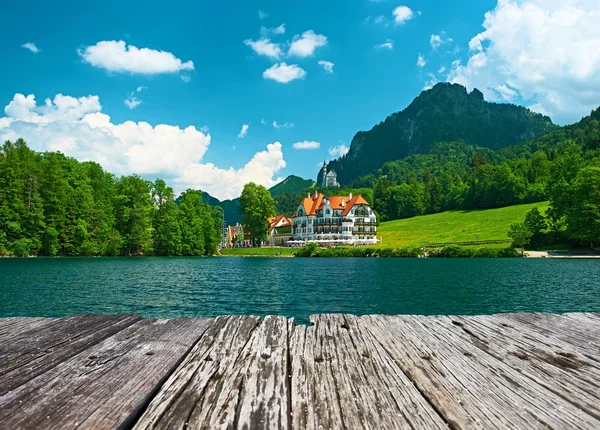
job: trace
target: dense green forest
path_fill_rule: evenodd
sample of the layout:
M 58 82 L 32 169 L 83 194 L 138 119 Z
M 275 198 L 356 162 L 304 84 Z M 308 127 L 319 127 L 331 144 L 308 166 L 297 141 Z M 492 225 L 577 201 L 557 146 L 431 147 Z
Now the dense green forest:
M 173 191 L 163 180 L 147 181 L 135 175 L 118 177 L 104 171 L 99 164 L 91 162 L 79 162 L 60 153 L 32 151 L 22 139 L 13 143 L 9 141 L 3 144 L 0 154 L 0 254 L 63 256 L 174 255 L 196 255 L 214 254 L 221 240 L 222 210 L 202 202 L 202 192 L 188 189 L 176 201 Z
M 533 235 L 529 243 L 533 246 L 560 243 L 575 245 L 587 245 L 600 243 L 600 108 L 578 123 L 560 128 L 522 143 L 497 150 L 472 145 L 462 141 L 434 144 L 427 154 L 415 154 L 398 160 L 385 163 L 376 173 L 363 176 L 351 181 L 348 187 L 319 189 L 326 194 L 361 194 L 372 204 L 381 222 L 456 209 L 487 209 L 550 200 L 551 206 L 547 214 L 531 214 L 526 222 Z M 294 212 L 300 200 L 306 193 L 276 196 L 277 209 L 285 213 Z
M 548 117 L 531 111 L 524 107 L 511 104 L 492 103 L 485 101 L 481 92 L 475 88 L 470 94 L 465 87 L 457 84 L 439 83 L 431 89 L 424 91 L 405 109 L 391 115 L 368 131 L 359 131 L 352 140 L 348 153 L 342 157 L 328 162 L 327 171 L 335 170 L 339 183 L 347 185 L 357 178 L 370 173 L 375 173 L 387 162 L 404 158 L 416 154 L 429 154 L 435 142 L 447 142 L 462 141 L 470 145 L 494 150 L 513 145 L 546 133 L 557 128 Z M 316 182 L 320 183 L 321 171 Z

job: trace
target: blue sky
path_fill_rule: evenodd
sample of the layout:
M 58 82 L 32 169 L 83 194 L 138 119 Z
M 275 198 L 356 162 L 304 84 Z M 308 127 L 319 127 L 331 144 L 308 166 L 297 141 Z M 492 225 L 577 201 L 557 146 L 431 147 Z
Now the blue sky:
M 163 177 L 179 191 L 189 187 L 200 188 L 223 199 L 237 196 L 244 183 L 251 180 L 269 186 L 290 174 L 315 178 L 321 161 L 345 152 L 357 130 L 368 129 L 393 112 L 403 109 L 425 88 L 439 81 L 453 81 L 481 89 L 489 100 L 518 103 L 551 115 L 559 124 L 576 121 L 600 103 L 600 61 L 599 4 L 598 0 L 464 1 L 394 1 L 390 0 L 316 1 L 297 2 L 275 1 L 215 2 L 113 2 L 17 2 L 5 7 L 0 45 L 5 61 L 0 81 L 0 106 L 6 106 L 0 125 L 1 139 L 25 137 L 32 148 L 39 150 L 60 150 L 79 159 L 93 159 L 116 174 L 139 173 L 148 178 Z

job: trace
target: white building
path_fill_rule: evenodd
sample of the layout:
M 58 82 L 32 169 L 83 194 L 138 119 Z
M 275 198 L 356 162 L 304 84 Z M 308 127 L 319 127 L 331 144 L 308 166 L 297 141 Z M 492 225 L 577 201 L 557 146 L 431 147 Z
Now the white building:
M 300 204 L 292 220 L 292 232 L 293 240 L 306 242 L 311 241 L 323 244 L 377 244 L 376 229 L 376 216 L 365 199 L 361 196 L 333 196 L 326 199 L 323 194 L 316 192 L 312 195 L 308 195 Z
M 337 175 L 335 171 L 333 171 L 327 172 L 327 166 L 325 162 L 323 164 L 322 172 L 323 170 L 322 182 L 321 186 L 326 187 L 339 187 L 339 183 L 337 181 Z

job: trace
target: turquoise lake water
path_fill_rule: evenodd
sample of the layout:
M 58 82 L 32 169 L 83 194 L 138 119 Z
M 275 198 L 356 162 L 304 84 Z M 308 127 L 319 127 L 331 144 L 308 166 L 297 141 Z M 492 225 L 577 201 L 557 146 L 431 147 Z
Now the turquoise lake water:
M 535 312 L 600 311 L 600 260 L 514 259 L 394 259 L 244 258 L 228 257 L 224 258 L 108 258 L 0 259 L 0 317 L 15 316 L 35 316 L 58 317 L 83 313 L 136 313 L 146 317 L 212 317 L 223 314 L 284 315 L 305 322 L 312 313 L 390 314 L 488 314 L 500 312 Z

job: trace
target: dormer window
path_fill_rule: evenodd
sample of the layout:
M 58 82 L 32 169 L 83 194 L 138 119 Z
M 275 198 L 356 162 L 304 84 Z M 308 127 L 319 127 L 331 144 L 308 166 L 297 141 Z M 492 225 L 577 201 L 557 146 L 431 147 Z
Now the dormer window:
M 330 210 L 328 209 L 326 209 L 325 212 L 326 215 L 329 215 L 330 214 Z

